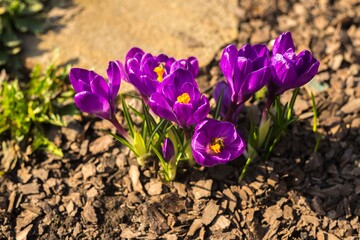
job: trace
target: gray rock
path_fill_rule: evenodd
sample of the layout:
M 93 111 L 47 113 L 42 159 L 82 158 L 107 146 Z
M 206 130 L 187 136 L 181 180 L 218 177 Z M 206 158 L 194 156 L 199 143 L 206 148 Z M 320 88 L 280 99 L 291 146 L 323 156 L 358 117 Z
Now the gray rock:
M 140 0 L 136 1 L 128 0 L 117 1 L 109 0 L 98 1 L 74 0 L 74 6 L 66 10 L 60 9 L 53 9 L 50 13 L 51 17 L 61 16 L 58 27 L 42 35 L 34 37 L 28 37 L 25 42 L 24 53 L 26 65 L 30 67 L 38 63 L 45 66 L 52 57 L 54 48 L 59 48 L 59 63 L 73 62 L 75 67 L 91 68 L 101 74 L 105 74 L 108 61 L 117 59 L 123 61 L 127 52 L 131 47 L 136 46 L 154 54 L 165 53 L 178 59 L 196 56 L 201 66 L 208 64 L 223 45 L 237 38 L 237 20 L 235 14 L 237 5 L 235 0 L 222 1 L 218 0 L 197 0 L 185 2 L 178 0 L 169 1 L 165 0 Z

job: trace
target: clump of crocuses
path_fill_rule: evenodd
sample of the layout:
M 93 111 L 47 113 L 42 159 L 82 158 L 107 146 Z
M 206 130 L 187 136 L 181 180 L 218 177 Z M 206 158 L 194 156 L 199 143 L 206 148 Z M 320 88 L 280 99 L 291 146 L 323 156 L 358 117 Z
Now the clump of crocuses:
M 300 87 L 310 81 L 318 71 L 319 63 L 307 49 L 296 55 L 291 33 L 287 32 L 277 37 L 271 51 L 264 44 L 252 45 L 247 44 L 240 48 L 232 44 L 224 48 L 219 65 L 224 77 L 215 88 L 212 96 L 217 104 L 212 110 L 207 96 L 201 92 L 196 81 L 199 71 L 199 64 L 195 57 L 177 60 L 164 54 L 154 55 L 136 47 L 129 50 L 125 58 L 124 65 L 119 61 L 110 61 L 107 71 L 108 81 L 93 71 L 77 68 L 70 70 L 70 81 L 76 92 L 74 99 L 79 109 L 109 121 L 116 127 L 118 135 L 114 137 L 134 151 L 140 165 L 158 158 L 160 165 L 160 176 L 167 181 L 174 180 L 179 161 L 187 161 L 191 167 L 195 163 L 207 167 L 223 164 L 236 160 L 244 161 L 247 157 L 246 168 L 250 161 L 264 151 L 264 141 L 276 143 L 276 137 L 272 130 L 291 121 L 292 105 L 273 109 L 274 104 L 280 104 L 278 97 L 287 90 Z M 240 116 L 244 104 L 251 99 L 259 90 L 267 88 L 267 95 L 260 124 L 257 128 L 252 120 L 250 129 L 243 129 Z M 116 100 L 122 79 L 133 85 L 139 94 L 143 109 L 137 109 L 127 106 L 125 93 L 120 96 L 125 122 L 121 125 L 116 116 Z M 142 124 L 135 124 L 131 118 L 135 115 L 142 119 Z M 266 150 L 272 151 L 265 143 Z M 286 116 L 285 120 L 278 116 Z M 289 114 L 282 112 L 287 110 Z

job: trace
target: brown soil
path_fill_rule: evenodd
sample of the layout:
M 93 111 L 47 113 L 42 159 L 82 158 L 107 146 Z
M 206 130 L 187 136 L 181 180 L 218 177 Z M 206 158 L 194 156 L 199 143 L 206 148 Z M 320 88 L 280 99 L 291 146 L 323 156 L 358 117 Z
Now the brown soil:
M 205 168 L 196 167 L 191 170 L 184 166 L 173 183 L 163 183 L 156 177 L 156 165 L 152 162 L 140 170 L 130 152 L 109 136 L 102 133 L 100 129 L 111 129 L 111 124 L 88 117 L 67 117 L 69 124 L 66 128 L 54 128 L 48 133 L 54 142 L 63 149 L 64 155 L 61 159 L 46 155 L 33 155 L 11 172 L 0 178 L 0 239 L 159 239 L 359 239 L 360 235 L 360 136 L 360 67 L 360 3 L 353 0 L 325 1 L 285 1 L 245 0 L 240 2 L 236 11 L 239 23 L 238 45 L 268 42 L 284 31 L 291 31 L 298 50 L 310 49 L 321 62 L 320 70 L 310 87 L 301 89 L 294 111 L 301 117 L 289 130 L 268 160 L 257 160 L 250 167 L 245 179 L 240 185 L 236 183 L 245 160 L 242 158 L 228 165 Z M 198 82 L 202 89 L 208 89 L 219 80 L 218 60 L 221 54 L 221 49 L 212 63 L 203 69 Z M 319 130 L 321 140 L 318 151 L 314 154 L 314 147 L 318 135 L 312 132 L 313 115 L 308 89 L 314 91 L 319 114 Z M 258 103 L 247 106 L 255 112 L 259 110 Z M 287 93 L 282 99 L 289 98 Z M 7 154 L 2 151 L 0 157 Z

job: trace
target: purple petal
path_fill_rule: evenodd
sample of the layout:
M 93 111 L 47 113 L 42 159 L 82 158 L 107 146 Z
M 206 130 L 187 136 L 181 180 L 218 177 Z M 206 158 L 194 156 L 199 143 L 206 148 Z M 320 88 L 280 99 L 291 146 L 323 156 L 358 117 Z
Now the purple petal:
M 114 62 L 115 61 L 110 61 L 108 66 L 107 73 L 109 81 L 109 91 L 110 99 L 113 103 L 114 102 L 120 88 L 121 80 L 123 74 L 121 74 L 120 69 L 121 67 L 123 70 L 123 66 L 122 63 L 118 61 Z
M 185 128 L 189 127 L 192 123 L 188 121 L 190 120 L 193 113 L 193 105 L 189 103 L 188 104 L 178 103 L 180 102 L 175 102 L 173 108 L 174 111 L 177 119 L 177 123 L 181 126 L 179 127 Z
M 128 74 L 137 74 L 135 75 L 140 76 L 141 74 L 140 69 L 140 65 L 138 60 L 134 58 L 131 58 L 126 61 L 125 69 Z
M 317 74 L 320 63 L 316 60 L 305 73 L 302 74 L 297 80 L 293 87 L 296 88 L 304 85 L 311 80 Z
M 175 154 L 174 147 L 172 141 L 168 138 L 167 137 L 164 141 L 162 149 L 164 159 L 167 161 L 170 161 L 171 159 Z
M 133 47 L 135 48 L 131 48 L 127 54 L 125 58 L 125 62 L 127 62 L 128 59 L 135 58 L 139 60 L 140 62 L 141 56 L 145 54 L 143 50 L 137 47 Z
M 159 116 L 170 121 L 177 122 L 177 119 L 173 111 L 171 106 L 169 104 L 166 99 L 162 94 L 156 92 L 154 93 L 153 93 L 149 99 L 148 103 L 152 111 Z
M 285 53 L 288 49 L 293 49 L 291 50 L 295 51 L 295 48 L 293 40 L 290 32 L 284 32 L 276 38 L 274 45 L 272 50 L 273 54 L 281 54 Z
M 269 67 L 264 67 L 259 70 L 252 72 L 247 76 L 241 89 L 239 92 L 239 96 L 238 98 L 240 101 L 242 103 L 248 100 L 251 96 L 262 88 L 267 84 L 270 79 L 271 75 L 271 68 Z
M 238 51 L 235 45 L 228 45 L 223 51 L 223 53 L 220 62 L 220 68 L 226 80 L 229 84 L 230 86 L 233 85 L 233 81 L 234 69 L 236 61 L 238 55 Z
M 199 64 L 197 58 L 193 57 L 189 57 L 187 60 L 188 64 L 188 68 L 194 77 L 197 77 L 199 70 Z
M 109 95 L 109 87 L 107 83 L 103 77 L 99 75 L 95 77 L 90 84 L 92 92 L 95 94 L 102 96 L 105 99 L 110 100 Z
M 197 109 L 196 110 L 191 116 L 191 120 L 190 125 L 195 124 L 202 120 L 206 118 L 210 111 L 210 105 L 208 99 L 204 96 L 203 95 L 201 99 L 198 103 Z
M 81 93 L 78 93 L 74 96 L 74 100 L 77 106 L 81 111 L 92 114 L 96 115 L 101 118 L 106 119 L 111 119 L 111 110 L 110 105 L 107 99 L 103 98 L 103 97 L 90 92 L 79 92 Z
M 90 83 L 92 79 L 91 77 L 92 77 L 91 71 L 85 69 L 77 68 L 72 68 L 69 74 L 70 82 L 76 92 L 88 91 L 92 91 L 90 89 Z

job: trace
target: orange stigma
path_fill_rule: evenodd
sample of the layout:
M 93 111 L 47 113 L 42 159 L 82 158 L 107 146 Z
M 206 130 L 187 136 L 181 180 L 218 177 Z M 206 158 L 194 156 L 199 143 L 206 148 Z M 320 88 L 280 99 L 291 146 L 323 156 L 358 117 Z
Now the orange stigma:
M 211 150 L 215 153 L 217 154 L 221 152 L 224 147 L 224 143 L 223 139 L 219 138 L 215 138 L 210 141 L 210 147 L 209 145 L 210 150 Z
M 177 99 L 178 102 L 184 104 L 188 104 L 190 101 L 191 100 L 189 94 L 187 93 L 183 93 L 183 94 L 178 96 Z
M 165 63 L 161 62 L 163 63 L 158 64 L 160 65 L 154 68 L 154 72 L 156 73 L 158 77 L 157 78 L 158 81 L 161 82 L 163 81 L 163 76 L 165 72 L 164 66 L 165 68 Z

